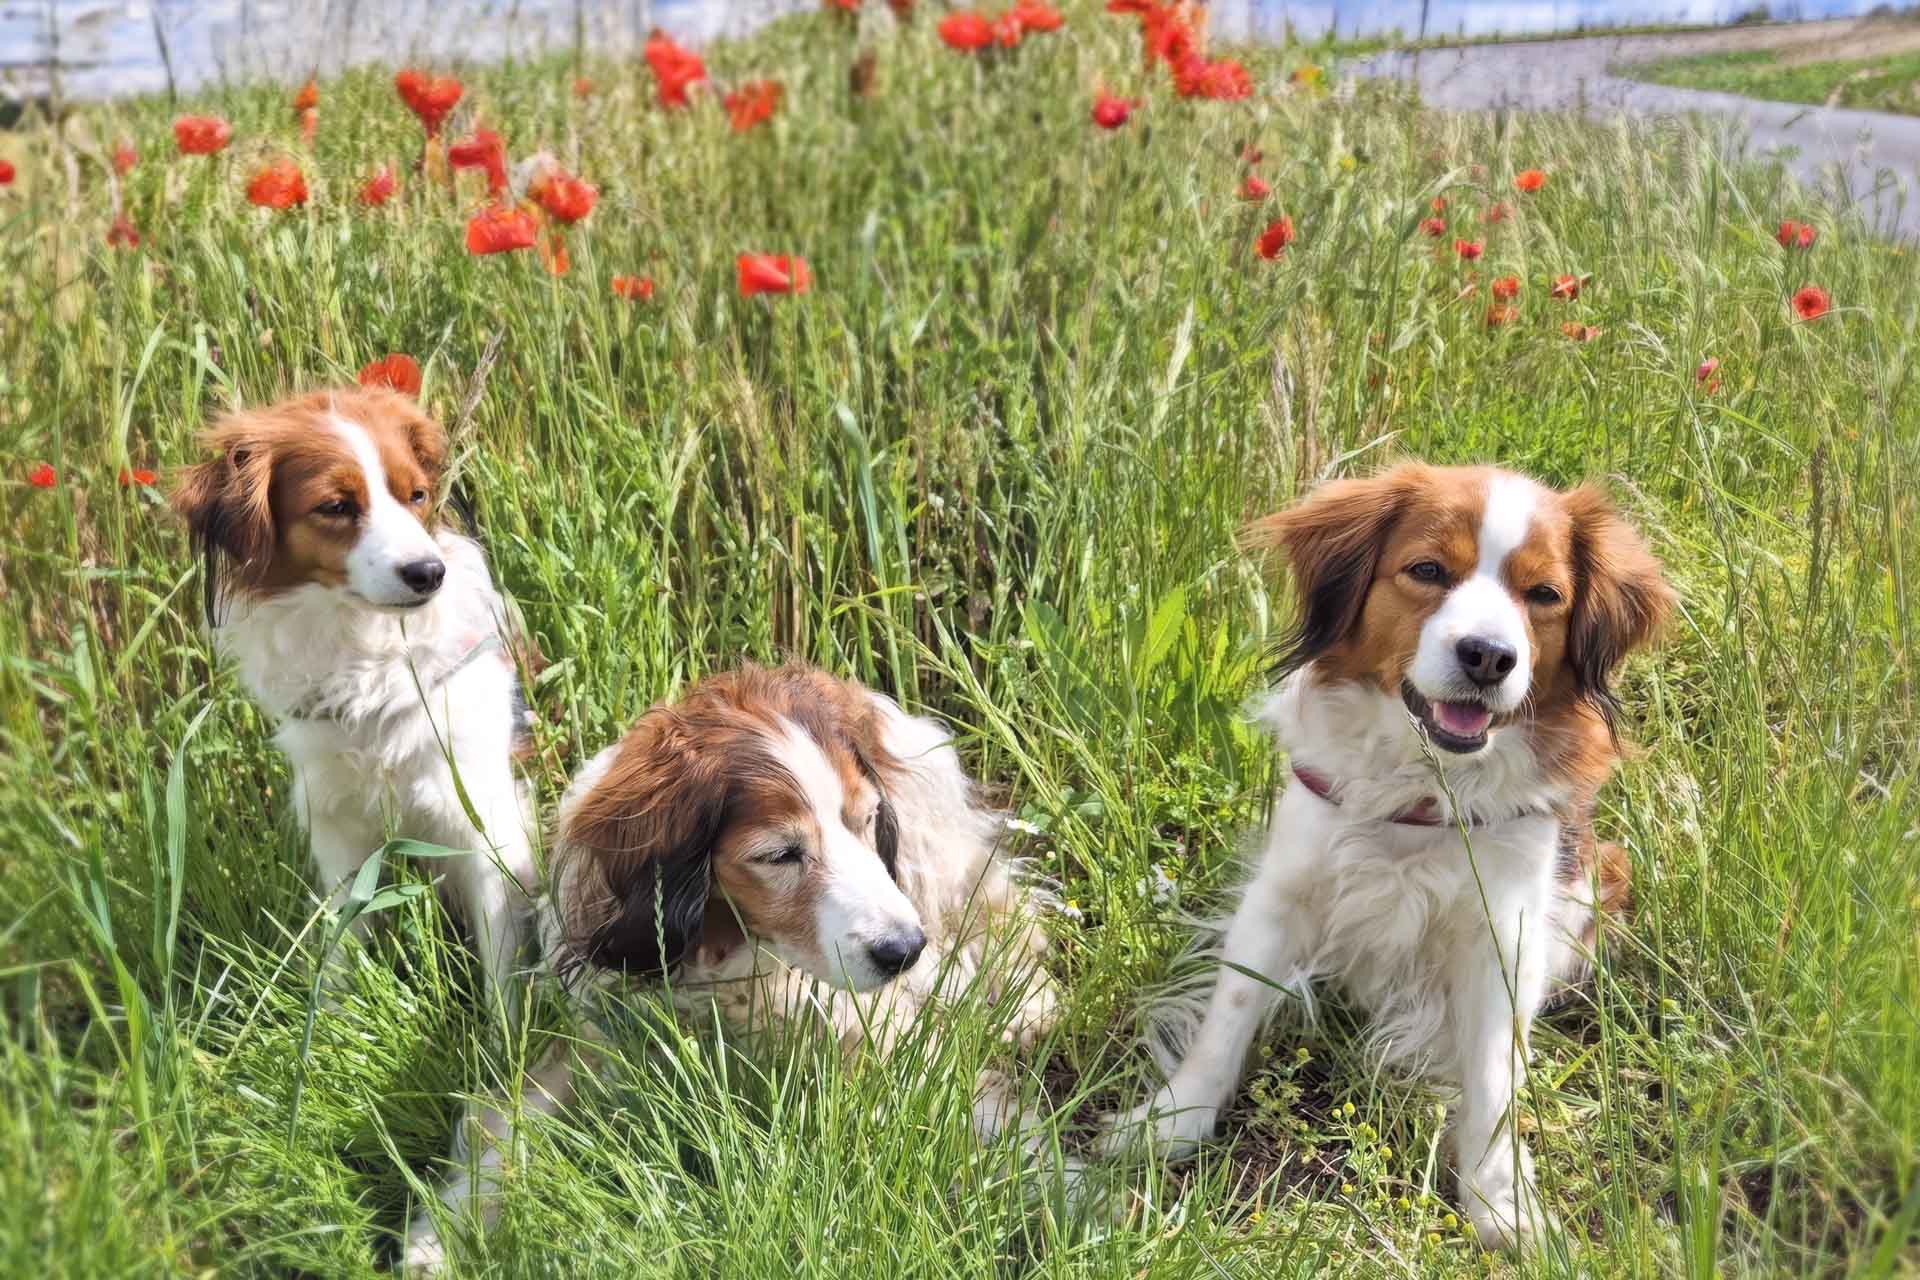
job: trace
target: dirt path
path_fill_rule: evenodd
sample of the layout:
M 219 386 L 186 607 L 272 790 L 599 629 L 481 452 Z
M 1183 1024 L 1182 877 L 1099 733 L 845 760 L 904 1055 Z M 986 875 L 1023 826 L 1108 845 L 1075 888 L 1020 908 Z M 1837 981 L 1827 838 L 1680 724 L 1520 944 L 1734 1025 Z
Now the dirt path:
M 1446 110 L 1475 111 L 1502 108 L 1548 111 L 1576 110 L 1595 118 L 1700 114 L 1728 118 L 1742 129 L 1748 156 L 1784 151 L 1792 170 L 1804 181 L 1839 198 L 1860 203 L 1868 220 L 1890 236 L 1920 239 L 1920 118 L 1841 109 L 1758 101 L 1727 94 L 1645 84 L 1612 74 L 1610 66 L 1692 54 L 1750 48 L 1843 49 L 1886 33 L 1863 31 L 1864 22 L 1845 21 L 1667 36 L 1603 37 L 1482 46 L 1420 53 L 1388 52 L 1355 64 L 1360 73 L 1415 81 L 1426 103 Z

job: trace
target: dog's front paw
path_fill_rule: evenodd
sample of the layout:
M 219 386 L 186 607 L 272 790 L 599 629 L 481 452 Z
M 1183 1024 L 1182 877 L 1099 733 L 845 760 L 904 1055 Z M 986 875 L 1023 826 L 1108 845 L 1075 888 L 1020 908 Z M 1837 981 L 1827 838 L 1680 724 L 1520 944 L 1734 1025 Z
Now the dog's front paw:
M 1511 1178 L 1487 1179 L 1462 1180 L 1461 1200 L 1482 1246 L 1487 1249 L 1516 1253 L 1532 1251 L 1555 1225 L 1553 1217 L 1540 1202 L 1537 1191 L 1524 1182 L 1516 1186 Z
M 424 1279 L 442 1274 L 446 1270 L 447 1254 L 445 1246 L 430 1215 L 422 1211 L 409 1226 L 403 1256 L 403 1273 L 409 1277 Z
M 1209 1106 L 1180 1106 L 1169 1086 L 1161 1089 L 1148 1103 L 1106 1119 L 1106 1131 L 1099 1143 L 1099 1151 L 1108 1156 L 1124 1155 L 1150 1142 L 1156 1152 L 1169 1160 L 1181 1160 L 1189 1157 L 1213 1134 L 1218 1118 L 1218 1108 Z

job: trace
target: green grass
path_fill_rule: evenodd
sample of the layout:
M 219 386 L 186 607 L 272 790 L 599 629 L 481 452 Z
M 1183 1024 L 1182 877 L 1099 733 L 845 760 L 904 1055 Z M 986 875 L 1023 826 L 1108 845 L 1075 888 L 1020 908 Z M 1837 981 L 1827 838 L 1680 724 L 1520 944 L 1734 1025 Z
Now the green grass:
M 1882 58 L 1780 64 L 1776 50 L 1745 50 L 1680 57 L 1622 67 L 1619 72 L 1631 78 L 1688 88 L 1725 92 L 1759 99 L 1826 105 L 1911 115 L 1920 114 L 1920 52 L 1901 53 Z
M 1601 826 L 1633 852 L 1639 907 L 1592 993 L 1539 1028 L 1526 1120 L 1566 1241 L 1540 1262 L 1487 1261 L 1454 1225 L 1434 1090 L 1369 1071 L 1351 1017 L 1276 1031 L 1224 1142 L 1188 1171 L 1129 1173 L 1119 1215 L 1076 1221 L 1007 1153 L 967 1138 L 966 1085 L 990 1054 L 986 1011 L 961 1012 L 896 1062 L 838 1064 L 810 1045 L 737 1045 L 644 1009 L 589 1107 L 531 1126 L 502 1227 L 471 1260 L 470 1274 L 806 1276 L 1891 1275 L 1913 1268 L 1920 1091 L 1914 478 L 1920 471 L 1914 258 L 1807 204 L 1778 169 L 1725 170 L 1689 131 L 1427 115 L 1392 87 L 1182 104 L 1156 78 L 1146 111 L 1111 136 L 1087 120 L 1093 86 L 1145 89 L 1132 24 L 1079 4 L 1061 33 L 979 66 L 915 29 L 878 35 L 879 94 L 850 102 L 846 31 L 811 13 L 709 54 L 716 78 L 780 77 L 789 103 L 768 130 L 736 137 L 713 106 L 665 115 L 634 67 L 590 66 L 601 94 L 576 101 L 568 65 L 471 68 L 469 103 L 522 154 L 545 145 L 603 187 L 560 280 L 530 256 L 467 257 L 459 197 L 416 179 L 381 213 L 353 204 L 359 177 L 419 145 L 382 71 L 325 83 L 309 207 L 271 216 L 239 195 L 255 151 L 297 144 L 285 88 L 208 94 L 239 140 L 212 162 L 172 156 L 164 103 L 107 104 L 0 143 L 22 174 L 0 197 L 0 872 L 0 1270 L 18 1275 L 369 1275 L 388 1263 L 411 1200 L 435 1181 L 459 1094 L 495 1088 L 559 1025 L 549 1010 L 514 1044 L 490 1032 L 459 937 L 429 896 L 391 913 L 341 1012 L 320 1018 L 296 1128 L 287 1115 L 318 924 L 281 761 L 231 674 L 210 667 L 187 545 L 154 492 L 115 484 L 121 466 L 177 466 L 207 416 L 411 351 L 453 432 L 495 567 L 554 664 L 537 686 L 540 796 L 651 702 L 742 656 L 803 655 L 949 718 L 976 773 L 1043 834 L 1022 841 L 1078 911 L 1055 930 L 1071 1014 L 1034 1071 L 1069 1140 L 1139 1086 L 1132 1010 L 1182 946 L 1177 914 L 1222 902 L 1240 835 L 1263 818 L 1274 765 L 1238 716 L 1289 616 L 1280 588 L 1234 549 L 1235 529 L 1319 479 L 1401 457 L 1497 461 L 1557 483 L 1602 477 L 1662 554 L 1685 601 L 1668 643 L 1623 681 L 1635 754 L 1604 798 Z M 819 284 L 803 298 L 739 300 L 732 258 L 746 249 L 807 254 Z M 1269 212 L 1235 199 L 1249 142 L 1300 236 L 1278 263 L 1250 251 Z M 124 191 L 142 248 L 110 251 L 107 147 L 125 132 L 143 154 Z M 1473 300 L 1449 246 L 1414 231 L 1442 190 L 1457 228 L 1489 241 Z M 1485 328 L 1485 280 L 1511 272 L 1525 281 L 1515 324 Z M 1835 297 L 1824 320 L 1792 324 L 1786 299 L 1809 280 Z M 1789 256 L 1771 238 L 1784 215 L 1821 223 L 1817 247 Z M 651 304 L 612 299 L 613 272 L 652 274 Z M 1299 54 L 1249 55 L 1263 86 L 1280 86 Z M 1592 274 L 1577 303 L 1547 299 L 1558 273 Z M 1179 885 L 1178 909 L 1148 892 L 1157 866 Z M 1509 184 L 1526 167 L 1553 175 L 1532 198 Z M 1713 394 L 1693 377 L 1705 355 L 1722 360 Z M 1604 330 L 1584 345 L 1561 337 L 1568 319 Z

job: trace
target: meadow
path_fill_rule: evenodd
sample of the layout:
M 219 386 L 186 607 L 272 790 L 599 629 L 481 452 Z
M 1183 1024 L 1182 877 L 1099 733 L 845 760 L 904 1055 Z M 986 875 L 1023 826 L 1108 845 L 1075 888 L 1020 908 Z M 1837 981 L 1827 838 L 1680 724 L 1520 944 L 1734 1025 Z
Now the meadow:
M 1898 48 L 1889 55 L 1865 59 L 1783 63 L 1774 50 L 1741 50 L 1671 58 L 1621 69 L 1631 78 L 1776 101 L 1797 102 L 1912 115 L 1920 114 L 1920 53 Z
M 449 138 L 489 125 L 517 158 L 544 148 L 600 190 L 555 276 L 534 249 L 477 257 L 464 241 L 485 178 L 414 173 L 423 135 L 381 67 L 320 83 L 310 146 L 284 84 L 95 105 L 0 138 L 0 417 L 0 1272 L 12 1275 L 372 1275 L 390 1266 L 410 1206 L 436 1183 L 459 1099 L 510 1080 L 557 1025 L 547 1009 L 505 1037 L 481 1009 L 461 936 L 429 894 L 397 903 L 355 966 L 351 997 L 318 1019 L 292 1111 L 320 921 L 269 727 L 208 652 L 196 564 L 162 494 L 208 417 L 404 353 L 418 360 L 497 574 L 544 651 L 532 780 L 549 806 L 572 768 L 653 702 L 742 657 L 805 656 L 944 717 L 1065 905 L 1051 925 L 1069 1016 L 1022 1078 L 1069 1152 L 1145 1081 L 1135 1010 L 1176 965 L 1187 915 L 1219 908 L 1276 778 L 1271 751 L 1239 717 L 1291 621 L 1284 581 L 1236 549 L 1236 530 L 1323 479 L 1403 458 L 1499 462 L 1557 484 L 1602 479 L 1661 554 L 1684 602 L 1663 646 L 1627 669 L 1624 723 L 1638 747 L 1604 797 L 1600 827 L 1631 850 L 1638 904 L 1592 987 L 1538 1027 L 1523 1120 L 1564 1233 L 1531 1260 L 1483 1255 L 1450 1205 L 1439 1090 L 1372 1071 L 1348 1013 L 1275 1027 L 1222 1140 L 1188 1169 L 1117 1169 L 1100 1210 L 1081 1213 L 1009 1147 L 978 1149 L 966 1123 L 971 1079 L 993 1052 L 992 1010 L 965 1008 L 889 1062 L 839 1061 L 809 1044 L 741 1045 L 644 1005 L 588 1107 L 528 1126 L 500 1229 L 467 1252 L 460 1274 L 514 1276 L 1892 1276 L 1920 1268 L 1920 863 L 1915 259 L 1763 166 L 1727 167 L 1695 126 L 1427 113 L 1397 85 L 1344 82 L 1299 46 L 1240 50 L 1254 91 L 1242 100 L 1184 100 L 1143 56 L 1135 19 L 1073 2 L 1061 30 L 973 54 L 944 47 L 929 13 L 803 14 L 704 52 L 710 87 L 665 110 L 644 64 L 587 59 L 468 67 Z M 738 254 L 804 255 L 809 291 L 740 296 Z M 250 175 L 279 153 L 297 160 L 309 196 L 285 211 L 248 202 Z M 234 140 L 214 156 L 177 155 L 170 124 L 185 110 L 224 115 Z M 765 78 L 785 88 L 772 118 L 736 133 L 721 90 Z M 1100 88 L 1142 104 L 1111 131 L 1090 118 Z M 1295 235 L 1272 259 L 1255 242 L 1284 213 Z M 382 165 L 399 177 L 385 206 L 358 197 Z M 1784 218 L 1815 225 L 1812 244 L 1775 239 Z M 1812 284 L 1830 307 L 1805 320 L 1792 299 Z M 619 275 L 650 278 L 651 297 L 616 296 Z

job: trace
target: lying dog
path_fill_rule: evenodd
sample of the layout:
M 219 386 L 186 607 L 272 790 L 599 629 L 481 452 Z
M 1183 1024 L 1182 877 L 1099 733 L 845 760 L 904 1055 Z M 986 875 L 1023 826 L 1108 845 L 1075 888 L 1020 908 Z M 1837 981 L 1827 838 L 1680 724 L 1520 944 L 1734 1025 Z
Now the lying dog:
M 574 779 L 559 807 L 551 892 L 541 914 L 548 964 L 591 1025 L 601 994 L 666 977 L 678 1007 L 717 1009 L 728 1024 L 747 1031 L 782 1018 L 823 1018 L 847 1049 L 872 1039 L 883 1052 L 926 1006 L 980 983 L 987 996 L 1020 1002 L 1009 1035 L 1027 1044 L 1055 1022 L 1057 997 L 1039 962 L 1047 944 L 1038 923 L 1042 896 L 1024 885 L 998 847 L 1004 819 L 980 804 L 944 729 L 876 693 L 799 665 L 770 670 L 750 666 L 703 680 L 676 701 L 650 709 L 621 741 L 595 755 Z M 488 1145 L 440 1196 L 447 1210 L 490 1221 L 508 1118 L 499 1107 L 478 1107 L 468 1117 Z M 529 1074 L 522 1105 L 537 1113 L 556 1111 L 572 1101 L 571 1067 L 560 1049 Z M 1017 1116 L 1001 1079 L 986 1072 L 977 1090 L 976 1129 L 989 1136 Z M 423 1211 L 410 1232 L 406 1261 L 422 1270 L 439 1264 L 444 1251 L 435 1218 Z
M 441 864 L 494 992 L 506 982 L 520 953 L 533 876 L 527 797 L 513 774 L 512 758 L 526 728 L 516 669 L 502 630 L 506 610 L 477 544 L 440 526 L 439 486 L 446 456 L 446 434 L 410 399 L 388 391 L 350 388 L 317 392 L 223 418 L 202 439 L 212 457 L 186 470 L 171 498 L 205 558 L 206 615 L 217 651 L 234 662 L 245 688 L 276 722 L 275 740 L 292 764 L 294 811 L 308 832 L 319 886 L 338 909 L 356 870 L 390 833 L 474 851 Z M 459 793 L 463 786 L 479 817 L 477 827 Z
M 1596 488 L 1558 493 L 1507 471 L 1404 465 L 1369 479 L 1334 482 L 1252 527 L 1252 542 L 1285 550 L 1301 605 L 1298 638 L 1282 663 L 1288 674 L 1258 710 L 1292 765 L 1264 846 L 1219 948 L 1220 968 L 1198 1026 L 1163 1020 L 1163 1044 L 1184 1043 L 1184 1055 L 1154 1099 L 1117 1121 L 1110 1150 L 1145 1125 L 1176 1155 L 1209 1136 L 1240 1079 L 1248 1050 L 1282 990 L 1312 1009 L 1312 983 L 1325 978 L 1373 1013 L 1371 1038 L 1386 1061 L 1432 1072 L 1464 1088 L 1455 1137 L 1461 1202 L 1487 1246 L 1523 1246 L 1547 1220 L 1532 1186 L 1531 1157 L 1514 1135 L 1513 1091 L 1526 1057 L 1529 1025 L 1553 986 L 1584 978 L 1599 914 L 1626 906 L 1629 867 L 1623 850 L 1594 841 L 1593 803 L 1618 756 L 1610 678 L 1622 657 L 1651 638 L 1674 599 L 1654 558 Z

